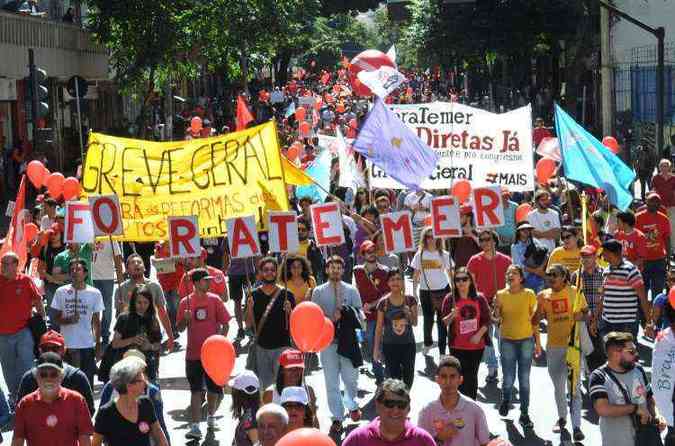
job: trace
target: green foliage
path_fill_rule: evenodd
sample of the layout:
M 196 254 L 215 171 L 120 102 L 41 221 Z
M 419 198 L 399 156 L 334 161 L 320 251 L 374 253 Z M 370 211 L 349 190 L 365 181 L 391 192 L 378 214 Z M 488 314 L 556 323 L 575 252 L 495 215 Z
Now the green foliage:
M 381 0 L 321 0 L 321 13 L 325 16 L 329 16 L 333 14 L 337 14 L 353 12 L 364 12 L 377 8 Z

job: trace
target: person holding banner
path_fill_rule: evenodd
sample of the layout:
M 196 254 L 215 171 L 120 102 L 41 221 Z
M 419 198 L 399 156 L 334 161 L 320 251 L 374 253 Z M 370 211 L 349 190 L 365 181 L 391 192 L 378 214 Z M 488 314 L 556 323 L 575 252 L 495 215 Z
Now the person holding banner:
M 432 333 L 435 316 L 437 325 L 438 347 L 440 356 L 445 354 L 448 336 L 446 326 L 443 322 L 441 311 L 443 299 L 451 290 L 449 280 L 453 275 L 453 264 L 448 252 L 443 249 L 443 239 L 434 239 L 431 226 L 422 230 L 419 241 L 419 247 L 413 258 L 411 265 L 414 271 L 413 276 L 413 296 L 421 302 L 423 317 L 424 347 L 423 351 L 425 355 L 429 353 L 433 344 Z

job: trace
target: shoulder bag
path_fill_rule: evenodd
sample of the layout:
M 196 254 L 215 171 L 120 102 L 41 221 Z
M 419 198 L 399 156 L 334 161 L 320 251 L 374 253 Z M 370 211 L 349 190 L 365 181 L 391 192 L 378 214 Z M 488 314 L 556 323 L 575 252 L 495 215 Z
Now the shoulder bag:
M 251 370 L 258 375 L 257 358 L 258 339 L 272 309 L 281 291 L 279 287 L 265 309 L 259 323 L 255 329 L 255 336 L 249 345 L 248 355 L 246 362 L 246 369 Z M 255 326 L 255 317 L 253 322 Z

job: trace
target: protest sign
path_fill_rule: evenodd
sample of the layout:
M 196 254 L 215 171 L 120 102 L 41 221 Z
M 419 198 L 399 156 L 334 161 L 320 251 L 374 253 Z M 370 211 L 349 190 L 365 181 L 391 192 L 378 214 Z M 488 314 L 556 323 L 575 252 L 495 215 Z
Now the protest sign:
M 119 200 L 116 195 L 106 195 L 102 196 L 89 196 L 89 206 L 91 210 L 94 229 L 95 236 L 112 235 L 123 235 L 123 227 Z
M 247 258 L 261 255 L 261 251 L 258 238 L 258 233 L 256 229 L 256 223 L 254 215 L 232 218 L 226 220 L 226 224 L 228 236 L 227 239 L 231 258 Z
M 90 243 L 94 241 L 94 229 L 92 219 L 92 215 L 88 203 L 72 201 L 66 203 L 64 243 Z
M 474 220 L 476 227 L 480 229 L 487 228 L 493 228 L 503 226 L 505 222 L 504 210 L 502 201 L 501 188 L 498 186 L 493 186 L 489 187 L 472 189 Z
M 494 185 L 508 186 L 511 191 L 530 191 L 535 189 L 531 113 L 530 105 L 502 114 L 497 114 L 474 108 L 458 103 L 433 102 L 424 104 L 400 104 L 390 105 L 391 110 L 406 124 L 431 148 L 439 154 L 439 161 L 434 172 L 422 182 L 421 187 L 425 189 L 447 189 L 450 181 L 460 179 L 468 179 L 474 187 Z M 368 169 L 372 188 L 383 188 L 404 189 L 405 187 L 386 175 L 384 171 L 368 163 Z
M 198 216 L 181 216 L 179 217 L 168 217 L 167 222 L 169 237 L 169 257 L 198 257 L 201 252 L 199 231 L 198 220 Z
M 338 203 L 332 202 L 323 204 L 317 204 L 310 206 L 310 211 L 315 238 L 318 246 L 333 246 L 345 243 L 342 219 Z
M 432 233 L 435 238 L 456 237 L 460 237 L 462 233 L 459 210 L 459 204 L 454 196 L 443 196 L 432 199 L 431 204 Z
M 415 250 L 412 227 L 412 217 L 410 211 L 399 211 L 380 215 L 385 251 L 388 253 L 397 253 L 413 251 Z
M 655 345 L 652 361 L 652 388 L 656 405 L 660 414 L 666 419 L 668 426 L 673 426 L 674 421 L 673 416 L 673 390 L 675 387 L 675 338 L 671 328 L 667 328 L 658 334 Z
M 272 210 L 288 210 L 288 201 L 283 174 L 275 123 L 271 122 L 242 131 L 215 137 L 187 141 L 159 142 L 121 138 L 95 133 L 90 134 L 86 160 L 83 171 L 82 188 L 85 196 L 116 194 L 119 198 L 125 234 L 118 239 L 129 241 L 154 241 L 168 239 L 167 217 L 194 215 L 199 217 L 201 235 L 206 238 L 225 235 L 225 220 L 235 216 L 254 215 L 261 226 L 266 224 L 265 212 Z
M 268 232 L 269 248 L 270 252 L 289 252 L 293 253 L 298 252 L 299 248 L 298 227 L 296 220 L 297 216 L 295 212 L 268 212 Z

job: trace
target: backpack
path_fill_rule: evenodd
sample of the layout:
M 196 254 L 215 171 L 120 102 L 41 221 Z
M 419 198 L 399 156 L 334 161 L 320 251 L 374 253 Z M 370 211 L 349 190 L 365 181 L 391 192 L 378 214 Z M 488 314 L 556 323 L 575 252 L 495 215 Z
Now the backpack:
M 525 262 L 525 266 L 532 268 L 537 268 L 544 264 L 547 260 L 548 256 L 548 250 L 541 244 L 536 242 L 531 238 L 527 247 L 524 254 Z

